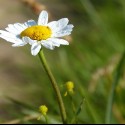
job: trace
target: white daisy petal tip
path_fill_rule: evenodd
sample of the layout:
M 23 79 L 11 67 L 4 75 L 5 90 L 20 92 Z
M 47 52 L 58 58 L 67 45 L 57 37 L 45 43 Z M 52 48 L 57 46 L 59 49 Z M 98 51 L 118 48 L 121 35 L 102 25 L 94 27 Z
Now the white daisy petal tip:
M 41 48 L 41 44 L 36 42 L 37 43 L 32 44 L 31 50 L 31 54 L 34 56 L 36 56 L 39 52 Z
M 66 44 L 65 42 L 65 45 L 69 45 L 69 44 L 68 40 Z
M 69 21 L 69 19 L 67 18 L 63 18 L 57 21 L 60 22 L 58 23 L 65 25 L 63 24 L 67 25 Z
M 71 28 L 74 28 L 74 25 L 73 24 L 69 24 Z
M 18 47 L 26 45 L 27 43 L 20 41 L 22 42 L 17 42 L 13 44 L 12 43 L 12 47 Z
M 47 40 L 51 41 L 54 46 L 67 45 L 69 45 L 69 42 L 67 40 L 56 38 L 50 38 Z
M 46 41 L 48 40 L 44 41 L 41 42 L 42 46 L 43 46 L 48 49 L 53 50 L 54 50 L 55 47 L 53 46 L 51 41 Z
M 23 24 L 27 27 L 30 27 L 38 24 L 33 20 L 28 20 L 28 21 Z
M 47 25 L 48 21 L 48 12 L 44 10 L 40 12 L 42 13 L 39 14 L 38 22 L 38 25 Z

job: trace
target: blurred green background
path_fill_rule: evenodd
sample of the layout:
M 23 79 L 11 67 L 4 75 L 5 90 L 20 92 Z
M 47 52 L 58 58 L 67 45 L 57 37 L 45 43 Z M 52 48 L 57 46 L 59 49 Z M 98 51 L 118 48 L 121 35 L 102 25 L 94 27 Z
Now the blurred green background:
M 43 49 L 49 64 L 61 90 L 64 101 L 69 119 L 73 118 L 73 112 L 71 106 L 71 101 L 69 97 L 64 97 L 64 91 L 63 85 L 68 81 L 73 81 L 75 85 L 75 93 L 72 97 L 77 108 L 84 96 L 85 100 L 82 110 L 78 117 L 78 123 L 104 123 L 105 119 L 106 107 L 109 94 L 114 76 L 114 72 L 123 52 L 125 48 L 125 0 L 36 0 L 46 7 L 50 15 L 50 21 L 59 19 L 65 17 L 69 18 L 70 22 L 75 27 L 70 38 L 69 36 L 70 45 L 57 48 L 54 51 Z M 48 106 L 49 110 L 48 114 L 55 120 L 60 120 L 59 115 L 59 111 L 55 96 L 49 80 L 39 60 L 38 56 L 34 57 L 31 55 L 30 46 L 26 46 L 12 49 L 11 44 L 1 39 L 0 42 L 0 123 L 8 122 L 15 119 L 20 119 L 38 112 L 38 108 L 42 103 Z M 0 29 L 4 29 L 8 24 L 12 24 L 16 22 L 22 23 L 28 20 L 33 19 L 37 21 L 38 15 L 34 13 L 30 8 L 26 6 L 19 0 L 0 0 Z M 125 70 L 116 89 L 115 99 L 113 105 L 113 112 L 112 123 L 125 123 Z M 42 121 L 35 120 L 22 120 L 21 123 L 42 123 Z

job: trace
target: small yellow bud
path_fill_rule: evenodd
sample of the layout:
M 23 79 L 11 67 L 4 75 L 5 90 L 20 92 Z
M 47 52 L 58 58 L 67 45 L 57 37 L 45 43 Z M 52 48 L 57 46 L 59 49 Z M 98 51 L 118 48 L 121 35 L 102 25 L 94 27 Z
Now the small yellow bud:
M 74 88 L 74 83 L 70 81 L 66 82 L 66 87 L 67 91 L 72 92 Z
M 64 95 L 65 96 L 67 96 L 68 92 L 69 94 L 73 94 L 74 90 L 73 91 L 74 87 L 74 83 L 72 81 L 68 81 L 67 83 L 66 81 L 65 88 L 66 86 L 66 91 Z
M 40 113 L 45 116 L 48 111 L 48 109 L 45 105 L 41 105 L 39 108 Z

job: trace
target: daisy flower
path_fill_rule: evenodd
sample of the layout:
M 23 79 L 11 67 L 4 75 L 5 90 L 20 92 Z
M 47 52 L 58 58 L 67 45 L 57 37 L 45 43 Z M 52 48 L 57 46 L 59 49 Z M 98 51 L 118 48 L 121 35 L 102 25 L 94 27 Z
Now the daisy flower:
M 30 44 L 31 46 L 31 54 L 35 56 L 36 55 L 38 54 L 42 46 L 46 47 L 48 49 L 52 50 L 56 47 L 54 46 L 58 47 L 61 45 L 69 45 L 68 41 L 65 40 L 60 38 L 61 37 L 68 35 L 70 35 L 72 30 L 74 26 L 72 24 L 68 24 L 69 20 L 67 18 L 63 18 L 57 21 L 53 21 L 48 23 L 48 15 L 47 11 L 42 11 L 39 16 L 37 24 L 34 20 L 30 20 L 24 23 L 25 24 L 17 23 L 13 24 L 9 24 L 7 28 L 6 29 L 5 27 L 6 31 L 2 30 L 0 30 L 0 37 L 4 39 L 9 42 L 13 43 L 12 46 L 15 47 L 23 46 L 27 44 Z

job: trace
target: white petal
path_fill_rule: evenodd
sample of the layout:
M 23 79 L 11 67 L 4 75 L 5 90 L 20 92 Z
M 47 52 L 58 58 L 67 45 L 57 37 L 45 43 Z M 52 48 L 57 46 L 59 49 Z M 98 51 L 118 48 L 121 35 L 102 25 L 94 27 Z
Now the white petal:
M 34 56 L 36 56 L 39 52 L 41 48 L 41 44 L 36 42 L 36 43 L 33 44 L 31 48 L 31 54 Z
M 56 47 L 55 46 L 59 47 L 61 45 L 69 45 L 68 41 L 67 41 L 63 39 L 54 38 L 50 38 L 46 40 L 42 40 L 41 43 L 42 45 L 48 49 L 52 50 Z
M 72 31 L 72 30 L 74 26 L 71 24 L 68 25 L 64 28 L 61 30 L 68 30 Z
M 26 28 L 22 28 L 24 27 L 19 23 L 15 23 L 14 25 L 15 29 L 16 29 L 20 32 L 21 32 Z
M 28 43 L 21 41 L 19 42 L 17 42 L 12 45 L 13 47 L 17 47 L 26 45 Z
M 53 21 L 47 24 L 52 30 L 56 28 L 57 22 L 58 21 Z
M 27 44 L 26 42 L 22 41 L 22 39 L 21 39 L 15 35 L 12 34 L 6 31 L 4 31 L 0 30 L 0 34 L 1 32 L 0 37 L 2 38 L 9 42 L 14 43 L 12 46 L 15 47 L 19 46 L 23 46 Z
M 17 36 L 10 33 L 6 31 L 0 30 L 0 37 L 8 41 L 9 42 L 15 43 L 15 41 L 20 41 L 21 39 L 20 40 L 18 36 L 17 38 Z
M 70 21 L 66 18 L 63 18 L 57 21 L 57 27 L 60 29 L 64 28 L 68 23 Z
M 6 27 L 8 28 L 5 28 L 7 31 L 15 35 L 18 35 L 20 33 L 18 31 L 12 28 Z
M 17 35 L 21 33 L 21 32 L 27 28 L 27 27 L 23 25 L 25 24 L 16 23 L 14 24 L 9 24 L 7 28 L 5 28 L 6 30 L 15 35 Z
M 16 42 L 16 40 L 12 38 L 7 37 L 2 35 L 0 35 L 0 37 L 9 42 L 14 43 Z
M 68 35 L 70 35 L 74 26 L 71 24 L 69 25 L 68 25 L 61 30 L 57 32 L 54 32 L 52 35 L 52 37 L 62 37 Z
M 28 43 L 23 42 L 22 40 L 18 39 L 9 38 L 4 36 L 0 36 L 2 38 L 9 42 L 14 43 L 12 46 L 15 47 L 19 46 L 23 46 L 27 44 Z
M 67 23 L 68 25 L 69 20 L 67 18 L 63 18 L 57 21 L 54 21 L 47 24 L 52 30 L 53 32 L 54 33 L 59 31 L 65 27 L 66 27 Z
M 53 46 L 68 45 L 69 45 L 69 42 L 63 39 L 53 38 L 48 38 L 50 39 L 46 39 L 52 42 Z
M 47 39 L 45 43 L 43 43 L 41 44 L 46 46 L 46 48 L 54 50 L 53 49 L 56 47 L 54 46 L 59 47 L 60 45 L 60 43 L 58 42 L 52 41 L 51 39 Z
M 23 24 L 27 27 L 33 26 L 38 24 L 33 20 L 29 20 Z
M 29 43 L 31 45 L 35 43 L 36 41 L 37 40 L 33 40 L 28 37 L 23 37 L 22 39 L 25 43 Z
M 6 31 L 2 30 L 0 30 L 0 35 L 12 38 L 15 38 L 17 36 L 15 35 L 14 35 Z
M 25 30 L 27 27 L 26 25 L 25 27 L 25 23 L 22 24 L 20 23 L 17 24 Z
M 54 47 L 52 43 L 53 42 L 48 40 L 45 40 L 41 41 L 41 44 L 46 48 L 52 50 L 54 49 Z
M 38 21 L 38 25 L 47 25 L 48 21 L 48 15 L 47 11 L 42 11 L 39 16 Z

